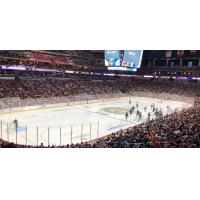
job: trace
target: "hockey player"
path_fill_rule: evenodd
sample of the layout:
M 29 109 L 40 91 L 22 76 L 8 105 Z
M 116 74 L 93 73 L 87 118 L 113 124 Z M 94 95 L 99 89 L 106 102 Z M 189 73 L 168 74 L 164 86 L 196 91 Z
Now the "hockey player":
M 167 106 L 167 110 L 171 109 L 170 108 L 168 104 Z
M 151 105 L 152 110 L 153 109 L 155 109 L 155 104 L 153 102 Z
M 139 111 L 139 120 L 141 120 L 142 116 L 142 112 Z
M 125 115 L 126 120 L 127 122 L 128 116 L 128 111 Z
M 132 108 L 131 108 L 129 112 L 130 114 L 131 117 L 133 111 Z
M 150 120 L 151 113 L 149 111 L 148 116 L 148 120 Z
M 139 116 L 140 111 L 138 110 L 137 109 L 136 116 L 136 117 Z

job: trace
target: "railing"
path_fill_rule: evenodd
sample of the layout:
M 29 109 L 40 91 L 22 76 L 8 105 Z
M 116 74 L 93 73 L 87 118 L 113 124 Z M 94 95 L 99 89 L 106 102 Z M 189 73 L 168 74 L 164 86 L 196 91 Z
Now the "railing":
M 175 95 L 171 95 L 164 93 L 138 92 L 133 91 L 128 94 L 118 93 L 110 94 L 88 95 L 83 94 L 69 97 L 57 97 L 33 99 L 8 98 L 0 100 L 0 104 L 2 105 L 0 112 L 0 136 L 3 140 L 17 144 L 37 146 L 41 146 L 41 142 L 45 146 L 55 145 L 56 146 L 60 146 L 68 144 L 74 144 L 84 142 L 89 142 L 98 138 L 100 138 L 122 129 L 126 129 L 135 125 L 146 121 L 146 118 L 135 120 L 135 116 L 134 116 L 126 121 L 125 118 L 121 119 L 113 117 L 112 120 L 110 117 L 102 116 L 105 119 L 93 118 L 89 121 L 84 121 L 84 117 L 76 122 L 71 123 L 69 119 L 62 118 L 59 123 L 53 124 L 47 124 L 43 117 L 44 122 L 38 122 L 38 120 L 33 118 L 32 123 L 27 124 L 25 118 L 33 117 L 25 111 L 29 110 L 35 112 L 51 109 L 56 111 L 45 116 L 48 117 L 54 117 L 54 113 L 59 110 L 73 108 L 74 110 L 78 109 L 77 104 L 86 107 L 96 103 L 104 105 L 106 102 L 118 100 L 125 97 L 127 103 L 130 96 L 145 97 L 180 101 L 184 102 L 193 103 L 193 98 L 189 98 L 184 96 Z M 15 127 L 13 115 L 18 120 L 19 126 Z M 23 123 L 19 118 L 18 112 L 21 112 L 23 116 Z M 92 112 L 93 116 L 101 116 L 101 113 Z M 83 110 L 85 114 L 92 111 Z M 70 114 L 67 118 L 71 118 Z M 56 113 L 55 115 L 55 121 L 56 119 Z
M 86 105 L 94 103 L 104 103 L 109 100 L 100 100 L 91 100 L 63 103 L 47 105 L 26 107 L 12 108 L 2 110 L 1 114 L 6 115 L 5 119 L 0 121 L 0 136 L 3 140 L 17 144 L 37 146 L 41 144 L 41 143 L 45 146 L 55 145 L 58 146 L 69 144 L 74 144 L 94 140 L 103 136 L 110 134 L 115 131 L 135 125 L 130 120 L 125 122 L 125 119 L 107 118 L 102 121 L 97 121 L 95 118 L 90 121 L 81 123 L 81 119 L 73 123 L 68 122 L 68 120 L 63 118 L 60 126 L 58 120 L 55 125 L 41 122 L 37 126 L 37 122 L 32 121 L 32 123 L 21 122 L 19 115 L 13 115 L 13 113 L 23 112 L 24 116 L 22 121 L 26 121 L 24 118 L 32 116 L 25 114 L 28 107 L 29 112 L 31 110 L 34 112 L 40 110 L 51 108 L 55 109 L 67 109 L 71 106 L 84 104 Z M 14 118 L 10 117 L 9 112 L 12 116 L 16 116 L 16 119 L 18 119 L 19 124 L 18 128 L 13 122 Z M 79 116 L 74 116 L 75 119 Z M 41 119 L 45 121 L 45 118 Z M 94 115 L 96 113 L 91 113 Z

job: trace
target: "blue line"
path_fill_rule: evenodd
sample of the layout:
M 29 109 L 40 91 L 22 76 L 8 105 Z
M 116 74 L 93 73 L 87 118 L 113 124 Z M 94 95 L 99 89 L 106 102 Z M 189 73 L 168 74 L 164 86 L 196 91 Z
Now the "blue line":
M 107 129 L 108 131 L 118 128 L 125 126 L 125 124 L 121 125 L 114 126 L 112 127 Z

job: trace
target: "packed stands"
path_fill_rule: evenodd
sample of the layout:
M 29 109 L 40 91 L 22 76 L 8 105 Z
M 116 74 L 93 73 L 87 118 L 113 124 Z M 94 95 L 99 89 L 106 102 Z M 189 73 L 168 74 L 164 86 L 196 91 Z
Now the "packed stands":
M 17 106 L 12 98 L 22 99 L 27 101 L 27 105 L 32 105 L 38 103 L 37 99 L 44 98 L 52 99 L 52 103 L 56 97 L 71 97 L 79 94 L 98 95 L 117 93 L 126 93 L 134 95 L 141 93 L 153 93 L 161 98 L 168 98 L 168 94 L 173 95 L 181 95 L 195 99 L 194 106 L 179 113 L 176 112 L 161 118 L 152 120 L 142 124 L 122 130 L 91 142 L 61 146 L 64 147 L 139 147 L 200 147 L 200 103 L 199 99 L 200 89 L 200 84 L 198 81 L 186 80 L 178 80 L 170 79 L 171 75 L 176 76 L 178 72 L 170 71 L 164 71 L 159 74 L 159 71 L 152 72 L 157 78 L 149 78 L 148 79 L 141 78 L 95 75 L 90 74 L 66 73 L 61 70 L 57 71 L 16 70 L 15 70 L 0 69 L 0 95 L 1 109 L 5 104 L 4 100 L 7 99 L 7 106 L 12 107 Z M 0 51 L 0 65 L 22 65 L 35 66 L 39 68 L 49 68 L 54 69 L 59 66 L 63 69 L 68 68 L 71 64 L 71 69 L 78 66 L 95 66 L 95 59 L 101 59 L 101 53 L 93 54 L 91 52 L 73 51 Z M 0 140 L 0 147 L 27 147 L 14 144 Z M 183 71 L 178 76 L 187 75 L 199 75 L 199 70 L 188 70 L 192 71 L 187 74 Z M 168 75 L 169 79 L 164 80 L 159 78 L 163 74 Z M 144 73 L 142 70 L 137 73 Z

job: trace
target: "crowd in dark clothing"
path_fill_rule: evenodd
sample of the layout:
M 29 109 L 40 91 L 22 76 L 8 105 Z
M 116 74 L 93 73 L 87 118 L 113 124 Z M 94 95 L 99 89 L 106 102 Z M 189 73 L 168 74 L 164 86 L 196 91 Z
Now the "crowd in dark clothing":
M 147 122 L 112 134 L 91 142 L 61 146 L 64 147 L 112 147 L 200 147 L 200 108 L 199 104 L 200 84 L 198 83 L 177 81 L 173 82 L 160 80 L 136 80 L 128 78 L 122 78 L 116 79 L 112 77 L 108 78 L 90 76 L 68 75 L 68 78 L 64 79 L 55 78 L 55 75 L 51 79 L 47 78 L 42 74 L 40 78 L 37 77 L 33 80 L 20 80 L 20 78 L 12 80 L 0 80 L 0 98 L 13 97 L 18 97 L 22 99 L 35 98 L 41 98 L 53 96 L 67 96 L 79 94 L 108 94 L 116 92 L 131 93 L 132 91 L 137 92 L 153 92 L 161 95 L 165 93 L 185 96 L 194 98 L 195 102 L 194 106 L 179 113 L 174 113 L 161 118 L 152 120 Z M 16 145 L 5 141 L 0 141 L 0 147 L 16 147 Z M 25 146 L 17 146 L 21 148 Z
M 100 94 L 111 93 L 120 91 L 125 92 L 133 91 L 148 92 L 166 93 L 183 95 L 188 96 L 192 96 L 199 95 L 200 87 L 200 83 L 193 83 L 178 81 L 173 82 L 167 81 L 163 81 L 140 80 L 136 80 L 129 78 L 121 78 L 117 79 L 106 77 L 104 78 L 86 75 L 86 76 L 71 75 L 66 78 L 54 78 L 56 77 L 48 78 L 44 78 L 32 77 L 27 79 L 23 79 L 17 78 L 10 80 L 0 79 L 0 98 L 10 97 L 31 98 L 39 98 L 55 96 L 66 96 L 78 94 Z

